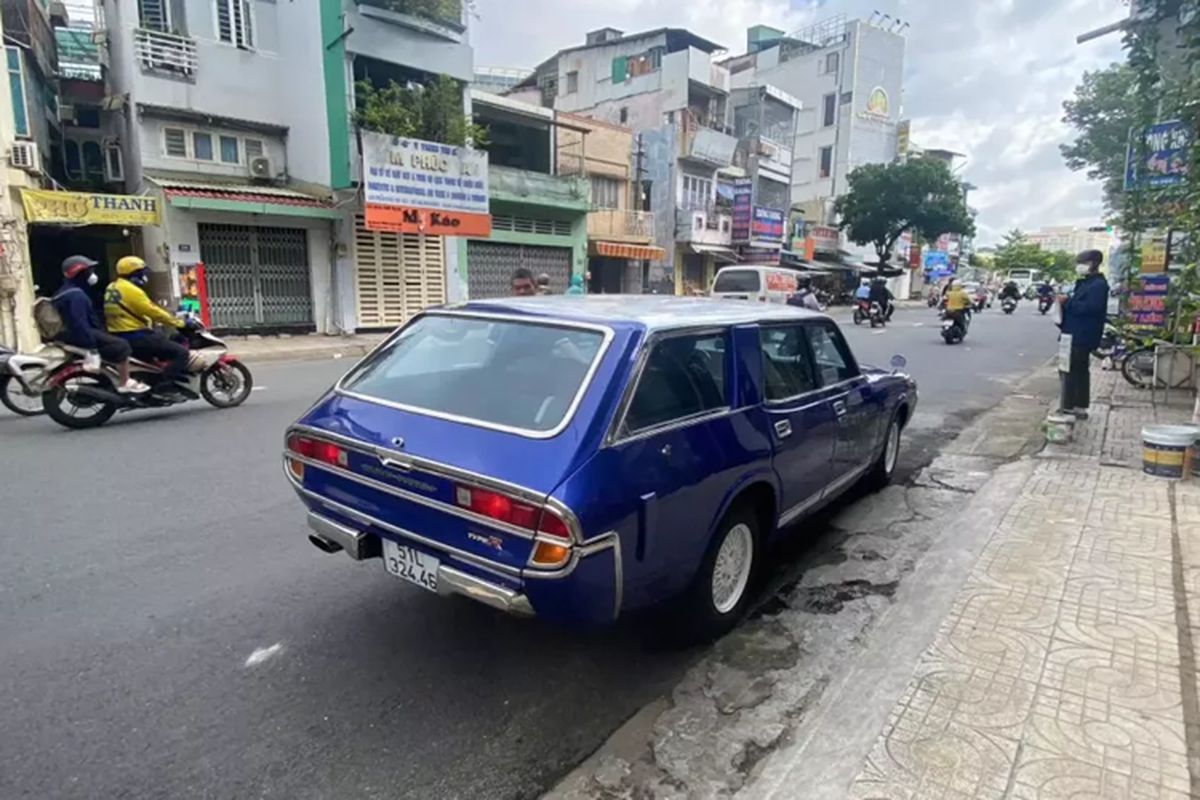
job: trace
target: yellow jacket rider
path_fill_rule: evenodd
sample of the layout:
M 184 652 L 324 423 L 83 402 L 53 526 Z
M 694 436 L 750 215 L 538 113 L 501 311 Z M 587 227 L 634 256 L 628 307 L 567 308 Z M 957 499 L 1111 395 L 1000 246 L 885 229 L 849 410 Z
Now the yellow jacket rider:
M 946 296 L 946 308 L 948 312 L 957 313 L 973 307 L 974 303 L 973 299 L 957 281 L 952 280 Z
M 155 330 L 152 325 L 156 322 L 173 330 L 183 328 L 185 323 L 153 302 L 143 288 L 149 280 L 149 271 L 143 259 L 136 256 L 125 256 L 116 263 L 117 279 L 107 286 L 104 297 L 104 314 L 108 331 L 129 342 L 134 358 L 146 362 L 163 361 L 168 362 L 162 369 L 161 379 L 155 387 L 156 391 L 173 389 L 175 380 L 184 375 L 187 368 L 188 350 L 184 346 Z

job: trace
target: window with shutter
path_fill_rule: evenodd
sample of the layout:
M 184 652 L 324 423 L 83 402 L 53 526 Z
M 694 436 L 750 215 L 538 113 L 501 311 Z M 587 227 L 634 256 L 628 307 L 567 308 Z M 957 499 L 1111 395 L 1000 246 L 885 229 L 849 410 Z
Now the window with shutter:
M 231 44 L 243 49 L 253 49 L 254 45 L 253 10 L 250 0 L 216 0 L 216 26 L 219 40 L 225 43 Z
M 169 0 L 139 0 L 139 8 L 140 24 L 142 28 L 162 32 L 170 32 Z

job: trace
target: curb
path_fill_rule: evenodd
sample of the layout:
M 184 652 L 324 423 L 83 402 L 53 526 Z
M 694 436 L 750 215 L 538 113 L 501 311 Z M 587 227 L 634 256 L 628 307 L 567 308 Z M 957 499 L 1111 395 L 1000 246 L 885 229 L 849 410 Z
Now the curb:
M 235 347 L 230 351 L 245 364 L 261 364 L 331 360 L 346 358 L 358 359 L 373 350 L 375 345 L 353 344 L 355 345 L 333 345 L 326 347 L 291 350 L 269 351 L 241 353 Z

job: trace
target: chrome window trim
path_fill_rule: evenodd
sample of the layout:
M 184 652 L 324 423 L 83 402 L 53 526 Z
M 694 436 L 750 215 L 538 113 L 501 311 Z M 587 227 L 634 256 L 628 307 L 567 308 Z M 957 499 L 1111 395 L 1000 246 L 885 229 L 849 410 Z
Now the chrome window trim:
M 436 551 L 444 552 L 455 558 L 503 576 L 520 578 L 522 571 L 518 568 L 488 560 L 457 548 L 428 538 L 378 519 L 307 489 L 300 485 L 285 465 L 285 474 L 295 491 L 317 503 L 333 509 L 347 517 L 366 525 L 373 525 L 397 536 L 420 543 Z
M 700 421 L 705 417 L 731 413 L 732 407 L 729 401 L 729 369 L 724 371 L 726 405 L 720 408 L 703 411 L 688 417 L 661 423 L 657 426 L 621 436 L 620 432 L 624 425 L 628 411 L 647 364 L 650 353 L 654 346 L 663 340 L 685 336 L 724 335 L 727 341 L 726 358 L 730 357 L 731 336 L 732 326 L 718 326 L 707 325 L 688 328 L 676 328 L 648 331 L 640 344 L 635 363 L 623 391 L 616 410 L 601 446 L 608 447 Z
M 505 493 L 523 500 L 551 507 L 566 523 L 574 544 L 582 541 L 582 532 L 577 518 L 573 511 L 558 499 L 517 484 L 393 449 L 375 446 L 347 436 L 302 424 L 295 424 L 285 433 L 285 454 L 303 462 L 303 458 L 286 450 L 286 438 L 294 433 L 335 442 L 360 454 L 407 465 L 447 480 L 468 483 L 482 488 Z M 452 513 L 470 520 L 503 528 L 504 524 L 453 505 L 418 495 L 409 496 L 406 491 L 402 497 L 427 506 Z M 533 533 L 515 527 L 513 531 L 530 539 Z M 397 487 L 388 486 L 385 491 L 405 492 Z M 330 466 L 317 461 L 316 468 L 327 468 Z
M 616 334 L 612 327 L 595 323 L 507 314 L 435 309 L 420 313 L 371 352 L 371 356 L 412 325 L 427 316 L 457 317 L 595 332 L 601 334 L 602 340 L 572 400 L 559 423 L 550 430 L 540 431 L 478 420 L 369 396 L 344 388 L 343 384 L 361 368 L 367 357 L 339 379 L 333 388 L 336 394 L 408 412 L 487 429 L 518 435 L 526 438 L 542 440 L 555 438 L 569 426 Z

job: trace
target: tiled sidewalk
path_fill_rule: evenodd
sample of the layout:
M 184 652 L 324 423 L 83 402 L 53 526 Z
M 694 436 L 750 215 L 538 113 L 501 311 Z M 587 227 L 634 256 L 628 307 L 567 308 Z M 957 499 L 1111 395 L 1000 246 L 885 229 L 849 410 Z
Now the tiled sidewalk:
M 1156 415 L 1153 406 L 1114 404 L 1110 393 L 1103 414 L 1093 415 L 1082 453 L 1051 453 L 1038 464 L 989 541 L 875 745 L 851 791 L 853 798 L 1056 800 L 1060 798 L 1200 798 L 1200 712 L 1194 637 L 1200 640 L 1200 483 L 1172 483 L 1144 476 L 1137 470 L 1100 463 Z

